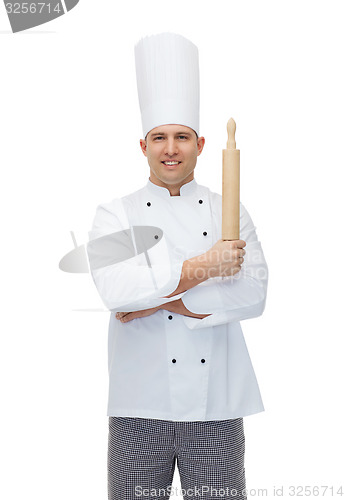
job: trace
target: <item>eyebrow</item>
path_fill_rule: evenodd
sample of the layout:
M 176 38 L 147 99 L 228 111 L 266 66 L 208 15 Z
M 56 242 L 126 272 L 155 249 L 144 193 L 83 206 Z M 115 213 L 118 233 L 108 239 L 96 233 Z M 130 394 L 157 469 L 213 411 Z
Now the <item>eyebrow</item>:
M 191 133 L 189 132 L 179 131 L 181 132 L 176 132 L 175 136 L 176 135 L 182 135 L 191 136 Z M 150 135 L 152 136 L 150 137 L 157 136 L 166 136 L 167 134 L 163 132 L 158 132 Z

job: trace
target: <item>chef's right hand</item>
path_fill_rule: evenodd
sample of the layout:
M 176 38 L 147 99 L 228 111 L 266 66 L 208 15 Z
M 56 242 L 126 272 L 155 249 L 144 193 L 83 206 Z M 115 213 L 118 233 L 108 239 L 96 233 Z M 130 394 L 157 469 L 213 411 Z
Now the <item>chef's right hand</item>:
M 218 240 L 215 245 L 202 255 L 205 260 L 205 264 L 209 278 L 220 276 L 232 276 L 238 273 L 241 269 L 244 259 L 246 242 L 243 240 Z

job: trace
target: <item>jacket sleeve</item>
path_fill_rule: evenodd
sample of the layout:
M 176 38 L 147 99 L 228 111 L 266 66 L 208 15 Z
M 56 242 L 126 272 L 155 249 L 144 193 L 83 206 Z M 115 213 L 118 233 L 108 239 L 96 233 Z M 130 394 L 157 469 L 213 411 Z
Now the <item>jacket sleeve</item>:
M 182 300 L 187 309 L 196 314 L 211 314 L 201 320 L 184 316 L 185 324 L 191 329 L 196 329 L 219 325 L 230 322 L 235 322 L 259 316 L 263 313 L 265 307 L 268 278 L 268 269 L 260 243 L 257 238 L 256 229 L 246 209 L 241 203 L 240 222 L 240 238 L 246 242 L 244 261 L 240 272 L 230 277 L 220 277 L 209 279 L 184 293 Z
M 121 199 L 116 199 L 108 203 L 102 204 L 97 207 L 91 230 L 89 234 L 89 242 L 87 246 L 87 251 L 92 279 L 104 304 L 109 310 L 126 312 L 151 308 L 182 297 L 183 293 L 170 298 L 162 298 L 171 293 L 177 288 L 180 278 L 183 262 L 182 258 L 178 258 L 173 250 L 173 246 L 166 235 L 155 245 L 147 251 L 150 262 L 149 266 L 144 254 L 135 255 L 114 264 L 93 268 L 91 263 L 95 258 L 94 252 L 91 248 L 90 242 L 98 238 L 126 230 L 130 233 L 130 225 L 124 208 Z

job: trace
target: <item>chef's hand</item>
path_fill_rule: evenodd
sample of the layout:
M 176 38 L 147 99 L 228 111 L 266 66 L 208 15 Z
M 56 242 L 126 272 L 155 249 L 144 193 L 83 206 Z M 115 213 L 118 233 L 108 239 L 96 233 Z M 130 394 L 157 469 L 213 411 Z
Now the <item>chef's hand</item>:
M 211 278 L 221 276 L 232 276 L 239 272 L 244 259 L 246 242 L 243 240 L 237 240 L 229 241 L 219 240 L 208 251 L 183 262 L 180 281 L 176 289 L 169 295 L 163 298 L 169 298 L 186 291 Z
M 128 312 L 117 312 L 116 314 L 116 318 L 120 320 L 123 324 L 134 319 L 139 318 L 145 317 L 151 315 L 161 308 L 160 307 L 160 306 L 152 308 L 138 311 Z
M 230 241 L 224 240 L 218 240 L 215 245 L 202 255 L 208 277 L 209 278 L 220 276 L 232 276 L 238 273 L 241 269 L 244 259 L 246 242 L 243 240 L 234 240 Z

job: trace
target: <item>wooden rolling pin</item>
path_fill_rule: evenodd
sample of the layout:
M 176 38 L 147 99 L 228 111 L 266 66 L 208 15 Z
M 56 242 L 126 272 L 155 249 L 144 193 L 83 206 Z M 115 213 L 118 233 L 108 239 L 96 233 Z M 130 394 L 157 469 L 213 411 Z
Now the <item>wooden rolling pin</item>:
M 222 185 L 222 240 L 239 240 L 240 222 L 240 150 L 236 150 L 235 134 L 236 128 L 236 124 L 232 117 L 227 124 L 228 137 L 227 148 L 223 150 L 223 162 Z

